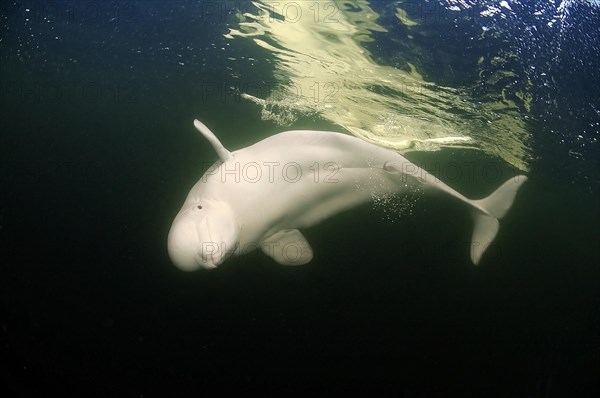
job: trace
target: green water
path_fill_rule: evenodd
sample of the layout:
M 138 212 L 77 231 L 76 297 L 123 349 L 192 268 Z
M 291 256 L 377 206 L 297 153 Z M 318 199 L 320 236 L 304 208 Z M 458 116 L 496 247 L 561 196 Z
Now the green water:
M 0 78 L 2 101 L 0 233 L 4 257 L 0 279 L 0 362 L 6 388 L 15 396 L 39 396 L 51 391 L 83 395 L 182 396 L 229 392 L 329 395 L 363 391 L 386 396 L 485 396 L 536 397 L 594 396 L 597 391 L 599 274 L 598 135 L 597 60 L 598 10 L 587 3 L 574 3 L 561 31 L 546 27 L 556 9 L 536 3 L 510 3 L 513 13 L 461 21 L 421 18 L 403 2 L 344 2 L 346 31 L 335 36 L 335 24 L 322 34 L 340 47 L 319 45 L 321 61 L 344 60 L 349 48 L 360 50 L 371 67 L 399 74 L 376 86 L 371 76 L 341 75 L 335 84 L 355 82 L 337 93 L 344 106 L 327 108 L 289 97 L 282 82 L 311 86 L 305 67 L 309 42 L 298 43 L 298 58 L 288 58 L 245 37 L 224 37 L 242 22 L 235 10 L 259 15 L 253 4 L 194 2 L 129 2 L 127 6 L 58 2 L 56 11 L 40 1 L 2 5 L 3 28 L 0 44 Z M 314 261 L 302 267 L 281 267 L 259 252 L 232 260 L 213 272 L 181 273 L 170 263 L 166 250 L 167 232 L 189 189 L 217 157 L 191 124 L 195 117 L 205 122 L 231 151 L 286 129 L 315 129 L 373 133 L 421 139 L 459 134 L 476 141 L 466 147 L 431 145 L 404 154 L 471 198 L 484 197 L 521 168 L 529 175 L 494 243 L 477 268 L 469 261 L 470 216 L 461 205 L 442 197 L 411 195 L 352 209 L 303 232 L 315 251 Z M 529 111 L 522 104 L 492 111 L 502 120 L 517 120 L 513 131 L 491 120 L 490 130 L 477 129 L 503 92 L 518 103 L 517 91 L 532 95 Z M 419 106 L 422 95 L 396 89 L 400 77 L 410 76 L 410 62 L 424 87 L 448 88 L 444 95 Z M 488 83 L 476 107 L 444 107 L 484 80 Z M 520 60 L 491 62 L 507 51 L 519 51 Z M 470 31 L 481 33 L 483 25 L 496 33 L 470 42 Z M 517 82 L 493 78 L 509 69 L 518 76 Z M 282 46 L 288 36 L 275 36 L 271 30 L 264 39 Z M 523 28 L 534 24 L 543 32 L 536 36 Z M 320 84 L 335 75 L 334 71 L 314 79 Z M 258 103 L 241 96 L 244 92 L 269 103 Z M 101 7 L 98 16 L 81 4 Z M 537 17 L 528 7 L 539 7 L 544 13 Z M 352 25 L 359 36 L 348 39 Z M 430 123 L 425 136 L 419 126 Z

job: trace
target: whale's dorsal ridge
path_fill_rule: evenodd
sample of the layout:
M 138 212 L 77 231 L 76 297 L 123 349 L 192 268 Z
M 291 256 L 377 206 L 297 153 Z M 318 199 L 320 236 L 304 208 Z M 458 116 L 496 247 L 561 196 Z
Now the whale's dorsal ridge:
M 195 128 L 208 140 L 217 153 L 220 159 L 224 162 L 232 158 L 233 155 L 225 148 L 213 132 L 205 125 L 201 122 L 195 118 L 194 123 Z

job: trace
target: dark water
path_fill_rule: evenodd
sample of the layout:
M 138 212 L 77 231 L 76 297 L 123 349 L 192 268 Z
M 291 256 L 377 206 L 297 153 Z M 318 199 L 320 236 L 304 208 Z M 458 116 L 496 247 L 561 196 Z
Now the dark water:
M 368 47 L 379 62 L 401 67 L 409 59 L 428 80 L 450 86 L 471 87 L 475 98 L 483 100 L 494 90 L 527 90 L 532 99 L 526 113 L 532 137 L 530 180 L 522 189 L 497 238 L 478 268 L 469 263 L 467 246 L 472 226 L 463 208 L 442 198 L 419 197 L 410 214 L 399 216 L 389 209 L 368 205 L 340 215 L 304 232 L 316 253 L 313 263 L 297 268 L 283 268 L 258 252 L 228 263 L 213 272 L 181 273 L 169 262 L 165 241 L 171 222 L 191 186 L 216 155 L 190 125 L 196 116 L 212 126 L 227 147 L 235 149 L 282 130 L 271 122 L 262 121 L 255 105 L 240 100 L 230 81 L 271 81 L 273 66 L 267 54 L 245 42 L 224 40 L 223 34 L 237 23 L 236 11 L 252 8 L 245 2 L 22 2 L 4 2 L 0 7 L 0 81 L 2 106 L 0 231 L 3 257 L 0 279 L 0 369 L 3 389 L 15 396 L 45 396 L 54 391 L 69 396 L 182 396 L 232 392 L 326 395 L 363 391 L 390 396 L 592 397 L 600 391 L 597 373 L 600 351 L 598 135 L 600 126 L 599 8 L 591 2 L 571 3 L 560 25 L 550 24 L 559 7 L 541 2 L 509 2 L 513 12 L 482 18 L 428 18 L 423 9 L 446 10 L 453 4 L 412 3 L 407 14 L 421 21 L 418 40 L 405 44 L 403 27 L 393 17 L 396 3 L 371 2 L 389 31 Z M 408 155 L 423 165 L 490 161 L 479 152 L 455 150 Z M 491 192 L 499 181 L 477 169 L 473 179 L 456 178 L 451 185 L 474 198 Z M 314 115 L 304 115 L 288 128 L 334 128 Z M 503 64 L 477 64 L 480 55 L 518 53 Z M 476 90 L 499 67 L 517 76 Z M 485 24 L 497 33 L 473 43 L 467 38 Z M 476 3 L 481 9 L 494 3 Z

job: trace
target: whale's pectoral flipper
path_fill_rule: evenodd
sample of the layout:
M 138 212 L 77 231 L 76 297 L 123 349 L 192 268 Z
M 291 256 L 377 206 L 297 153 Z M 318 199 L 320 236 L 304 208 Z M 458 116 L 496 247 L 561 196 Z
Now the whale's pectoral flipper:
M 277 232 L 265 240 L 262 244 L 262 248 L 263 252 L 274 259 L 278 263 L 284 265 L 302 265 L 311 261 L 313 257 L 313 251 L 306 239 L 298 229 L 290 229 Z
M 517 192 L 523 183 L 527 180 L 526 176 L 521 175 L 507 181 L 489 196 L 483 199 L 470 201 L 473 205 L 472 214 L 474 221 L 474 227 L 471 245 L 471 258 L 473 263 L 477 265 L 486 249 L 487 249 L 496 236 L 499 229 L 499 221 L 507 212 L 512 205 Z
M 208 140 L 215 150 L 222 161 L 225 162 L 231 158 L 232 158 L 232 154 L 226 149 L 215 135 L 210 129 L 201 122 L 195 118 L 194 125 L 199 132 Z

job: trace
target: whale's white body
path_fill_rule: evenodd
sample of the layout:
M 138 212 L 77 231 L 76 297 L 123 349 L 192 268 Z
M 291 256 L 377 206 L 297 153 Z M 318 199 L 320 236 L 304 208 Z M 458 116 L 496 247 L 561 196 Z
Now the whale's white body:
M 168 248 L 171 259 L 181 269 L 215 268 L 231 255 L 240 255 L 259 248 L 282 264 L 303 264 L 313 259 L 312 249 L 299 230 L 314 225 L 339 212 L 372 200 L 374 196 L 398 193 L 418 185 L 443 191 L 467 204 L 471 210 L 475 223 L 471 253 L 472 261 L 476 264 L 497 233 L 499 225 L 498 221 L 508 210 L 520 185 L 527 179 L 522 175 L 508 181 L 489 197 L 478 201 L 468 199 L 397 153 L 341 133 L 302 130 L 283 132 L 231 153 L 224 148 L 213 133 L 196 119 L 195 126 L 212 144 L 220 158 L 193 187 L 174 221 L 169 234 Z

